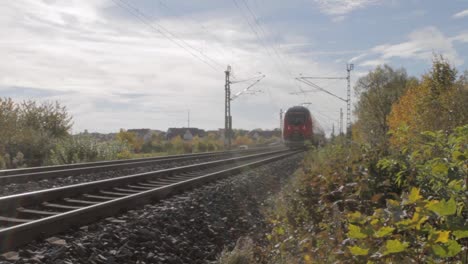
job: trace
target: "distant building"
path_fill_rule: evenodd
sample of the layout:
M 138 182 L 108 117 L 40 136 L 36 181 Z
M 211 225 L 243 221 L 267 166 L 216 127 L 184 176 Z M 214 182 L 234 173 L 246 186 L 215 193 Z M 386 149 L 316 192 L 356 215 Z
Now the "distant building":
M 145 142 L 147 142 L 151 140 L 152 130 L 150 129 L 128 129 L 127 132 L 135 133 L 138 138 L 142 138 Z
M 88 132 L 88 130 L 84 130 L 86 131 L 76 134 L 76 136 L 86 136 L 94 139 L 100 142 L 103 142 L 115 140 L 116 134 L 117 133 L 106 133 L 108 134 L 93 132 Z
M 196 136 L 201 137 L 205 137 L 206 133 L 204 130 L 196 128 L 169 128 L 167 131 L 166 136 L 166 140 L 170 140 L 178 136 L 179 136 L 183 139 L 188 141 L 194 139 L 192 138 Z

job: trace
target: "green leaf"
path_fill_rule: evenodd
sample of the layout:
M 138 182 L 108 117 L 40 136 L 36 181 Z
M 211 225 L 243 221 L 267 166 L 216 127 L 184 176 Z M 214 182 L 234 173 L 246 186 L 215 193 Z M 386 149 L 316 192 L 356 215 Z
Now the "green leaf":
M 402 252 L 405 251 L 409 244 L 408 242 L 404 242 L 402 243 L 398 240 L 387 240 L 386 245 L 386 249 L 383 254 L 384 255 L 385 255 Z
M 348 216 L 348 221 L 351 223 L 359 223 L 363 224 L 365 221 L 364 217 L 362 215 L 359 211 L 357 211 L 353 213 L 350 213 L 346 216 Z
M 449 182 L 448 187 L 453 190 L 459 192 L 457 191 L 462 191 L 464 187 L 463 188 L 464 182 L 463 178 L 458 180 L 453 180 Z
M 351 224 L 350 223 L 348 227 L 348 231 L 347 235 L 349 238 L 353 238 L 358 239 L 366 238 L 367 236 L 366 234 L 361 232 L 361 228 L 358 226 Z
M 420 189 L 418 188 L 413 187 L 411 190 L 409 196 L 408 194 L 408 199 L 406 203 L 404 204 L 414 203 L 422 198 L 423 198 L 420 194 Z
M 446 175 L 448 173 L 448 169 L 449 169 L 447 165 L 443 163 L 439 163 L 433 166 L 432 167 L 432 172 L 433 174 L 437 174 Z
M 433 250 L 435 254 L 441 257 L 452 257 L 458 254 L 461 250 L 461 246 L 454 240 L 450 240 L 445 244 L 435 244 L 432 246 L 432 250 Z
M 456 237 L 457 241 L 459 239 L 468 237 L 468 230 L 455 230 L 457 231 L 453 231 L 452 234 Z
M 375 237 L 379 238 L 384 237 L 392 233 L 395 228 L 391 227 L 383 227 L 379 229 L 374 235 Z
M 284 228 L 283 228 L 280 226 L 278 226 L 276 231 L 278 235 L 284 235 L 285 233 Z
M 455 160 L 463 161 L 467 159 L 466 158 L 465 155 L 461 152 L 457 150 L 452 153 L 452 158 Z
M 369 249 L 365 249 L 358 246 L 348 246 L 349 249 L 353 255 L 358 256 L 363 256 L 368 255 L 368 253 Z
M 428 209 L 434 212 L 440 216 L 445 216 L 454 215 L 456 212 L 456 203 L 452 196 L 452 198 L 448 201 L 443 200 L 438 202 L 436 201 L 431 201 L 427 206 Z
M 452 257 L 461 252 L 461 248 L 460 244 L 456 243 L 458 242 L 454 240 L 449 240 L 449 242 L 447 242 L 448 254 L 449 257 Z

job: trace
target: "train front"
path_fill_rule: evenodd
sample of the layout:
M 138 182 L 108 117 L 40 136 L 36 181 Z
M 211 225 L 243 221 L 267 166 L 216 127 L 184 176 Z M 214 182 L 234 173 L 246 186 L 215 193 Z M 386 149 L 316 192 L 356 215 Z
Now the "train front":
M 312 141 L 313 132 L 312 129 L 312 120 L 310 112 L 307 108 L 300 106 L 295 106 L 287 110 L 285 116 L 283 129 L 283 137 L 285 145 L 289 147 L 301 147 L 305 146 L 305 142 L 308 140 Z

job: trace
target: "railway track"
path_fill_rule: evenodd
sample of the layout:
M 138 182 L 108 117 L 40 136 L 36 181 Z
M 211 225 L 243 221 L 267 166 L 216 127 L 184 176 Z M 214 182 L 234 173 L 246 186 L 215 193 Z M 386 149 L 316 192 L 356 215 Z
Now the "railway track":
M 52 235 L 74 227 L 90 223 L 104 217 L 114 215 L 137 206 L 162 199 L 170 195 L 250 169 L 301 152 L 283 149 L 214 161 L 162 170 L 73 185 L 15 195 L 0 197 L 0 208 L 2 208 L 0 215 L 0 253 L 12 250 L 35 239 Z
M 257 153 L 267 150 L 269 148 L 255 148 L 250 150 L 234 151 L 210 152 L 204 153 L 177 155 L 135 159 L 106 161 L 63 165 L 27 168 L 7 170 L 0 170 L 0 185 L 24 183 L 31 181 L 37 181 L 45 179 L 50 179 L 63 177 L 67 177 L 100 172 L 134 168 L 146 166 L 150 166 L 169 163 L 185 161 L 232 157 L 239 155 L 243 155 Z

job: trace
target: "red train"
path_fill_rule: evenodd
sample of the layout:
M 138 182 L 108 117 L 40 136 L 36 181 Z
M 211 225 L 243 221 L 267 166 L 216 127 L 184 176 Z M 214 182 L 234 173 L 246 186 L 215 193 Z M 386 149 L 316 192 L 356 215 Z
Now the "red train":
M 322 130 L 315 121 L 312 116 L 310 112 L 306 107 L 300 106 L 295 106 L 288 109 L 285 114 L 283 129 L 283 139 L 286 146 L 291 147 L 302 147 L 306 145 L 306 142 L 310 142 L 310 144 L 316 145 L 320 144 L 323 139 L 324 141 L 324 134 Z

